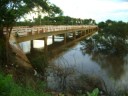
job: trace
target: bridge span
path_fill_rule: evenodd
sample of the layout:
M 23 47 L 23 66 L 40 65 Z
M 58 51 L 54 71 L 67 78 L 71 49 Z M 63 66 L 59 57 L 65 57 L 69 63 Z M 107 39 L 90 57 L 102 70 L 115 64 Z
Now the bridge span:
M 73 37 L 75 37 L 76 36 L 78 32 L 83 35 L 86 35 L 90 33 L 98 30 L 98 27 L 95 25 L 81 25 L 65 26 L 61 25 L 59 26 L 55 26 L 49 25 L 51 26 L 36 26 L 30 27 L 26 26 L 14 27 L 12 30 L 12 35 L 15 36 L 17 43 L 23 42 L 26 41 L 39 39 L 50 36 L 52 35 L 54 39 L 54 35 L 63 34 L 66 36 L 67 33 L 73 33 Z
M 53 43 L 54 41 L 55 35 L 60 35 L 64 37 L 64 44 L 66 44 L 66 40 L 67 40 L 69 34 L 72 35 L 73 40 L 76 41 L 89 36 L 98 31 L 98 26 L 94 25 L 55 25 L 57 26 L 51 25 L 46 25 L 44 26 L 35 26 L 31 27 L 29 26 L 25 26 L 13 27 L 10 37 L 10 40 L 9 41 L 11 45 L 13 50 L 17 55 L 20 58 L 18 59 L 22 59 L 22 61 L 25 61 L 25 66 L 31 66 L 28 59 L 24 53 L 21 49 L 19 45 L 19 43 L 27 41 L 31 41 L 31 43 L 33 42 L 33 40 L 41 39 L 44 40 L 44 48 L 47 52 L 47 40 L 48 36 L 52 36 Z M 32 45 L 34 44 L 32 44 L 30 44 Z

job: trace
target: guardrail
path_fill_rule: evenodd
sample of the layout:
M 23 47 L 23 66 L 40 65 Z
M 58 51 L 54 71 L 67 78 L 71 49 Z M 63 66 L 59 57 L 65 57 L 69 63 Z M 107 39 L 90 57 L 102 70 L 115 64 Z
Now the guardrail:
M 34 27 L 25 26 L 13 27 L 12 32 L 11 33 L 16 36 L 23 37 L 21 36 L 33 35 L 41 33 L 52 32 L 66 30 L 76 29 L 85 28 L 90 29 L 90 28 L 94 29 L 92 28 L 97 28 L 97 26 L 95 25 L 77 25 L 73 26 L 75 25 L 68 26 L 70 25 L 64 26 L 66 25 L 52 26 L 54 25 L 50 25 L 46 26 L 32 26 Z

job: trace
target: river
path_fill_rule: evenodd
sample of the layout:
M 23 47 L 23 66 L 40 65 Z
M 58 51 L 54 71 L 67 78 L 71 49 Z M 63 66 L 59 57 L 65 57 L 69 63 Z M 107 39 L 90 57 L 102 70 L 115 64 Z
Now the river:
M 61 44 L 63 45 L 62 40 L 63 42 L 63 38 L 58 36 L 55 37 L 55 42 L 56 44 L 53 49 L 52 49 L 48 50 L 49 54 L 52 55 L 49 61 L 52 66 L 52 64 L 59 67 L 61 69 L 55 69 L 58 70 L 65 70 L 70 76 L 70 77 L 75 75 L 82 74 L 87 74 L 92 76 L 96 76 L 104 81 L 106 86 L 108 90 L 109 91 L 117 89 L 122 90 L 126 88 L 127 88 L 128 84 L 128 55 L 127 55 L 124 57 L 113 56 L 109 57 L 109 58 L 104 55 L 98 54 L 91 54 L 84 52 L 83 47 L 83 46 L 81 43 L 82 40 L 78 42 L 73 42 L 73 44 L 69 46 L 65 46 L 60 49 L 59 48 Z M 50 71 L 48 77 L 47 75 L 48 86 L 54 89 L 57 89 L 59 85 L 58 84 L 59 81 L 56 81 L 59 79 L 56 79 L 54 74 Z M 26 42 L 19 43 L 21 47 L 25 53 L 29 53 L 31 49 L 30 46 L 30 41 Z M 41 50 L 43 50 L 44 44 L 43 40 L 34 40 L 34 49 Z M 48 39 L 48 45 L 50 46 L 54 45 L 50 36 Z M 56 50 L 54 53 L 50 52 L 52 50 L 53 52 L 54 48 Z M 66 69 L 70 69 L 70 73 L 69 70 Z M 63 74 L 65 74 L 64 72 Z M 68 78 L 67 80 L 69 80 Z M 62 51 L 59 51 L 60 50 Z

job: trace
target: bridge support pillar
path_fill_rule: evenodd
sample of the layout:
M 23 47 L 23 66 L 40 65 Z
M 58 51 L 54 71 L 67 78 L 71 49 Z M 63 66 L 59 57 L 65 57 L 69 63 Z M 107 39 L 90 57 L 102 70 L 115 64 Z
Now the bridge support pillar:
M 46 53 L 48 48 L 47 47 L 47 37 L 44 37 L 44 50 Z
M 93 29 L 91 29 L 91 32 L 93 32 Z
M 64 44 L 66 44 L 66 38 L 67 40 L 66 36 L 67 37 L 65 32 L 64 35 Z
M 83 31 L 81 31 L 81 36 L 83 36 Z
M 84 32 L 85 33 L 83 29 L 82 34 L 82 36 L 84 36 Z
M 73 38 L 75 41 L 76 37 L 76 32 L 73 32 Z
M 54 38 L 55 38 L 54 34 L 52 37 L 52 42 L 54 43 L 55 42 Z
M 83 34 L 85 37 L 86 33 L 86 30 L 84 30 Z
M 88 30 L 86 30 L 85 35 L 89 34 L 88 33 Z
M 81 35 L 81 32 L 79 30 L 78 32 L 78 37 L 82 36 Z
M 90 34 L 92 31 L 92 29 L 90 29 Z
M 88 29 L 87 34 L 89 34 L 90 30 L 91 29 Z
M 33 40 L 31 40 L 30 43 L 30 48 L 32 51 L 34 47 L 33 44 Z

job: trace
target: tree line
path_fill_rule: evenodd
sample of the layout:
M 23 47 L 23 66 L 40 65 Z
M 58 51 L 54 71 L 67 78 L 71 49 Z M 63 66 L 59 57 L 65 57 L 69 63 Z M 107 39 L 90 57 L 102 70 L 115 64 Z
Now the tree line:
M 33 18 L 33 20 L 28 20 L 20 22 L 16 22 L 16 26 L 22 26 L 20 25 L 25 26 L 31 25 L 29 26 L 36 25 L 91 25 L 89 24 L 93 25 L 91 24 L 96 24 L 95 20 L 91 19 L 86 19 L 74 18 L 67 16 L 61 16 L 63 15 L 57 16 L 49 16 L 41 17 L 41 16 L 40 14 L 37 18 Z
M 87 45 L 86 47 L 88 47 L 87 49 L 91 50 L 92 51 L 93 49 L 93 52 L 99 52 L 103 54 L 109 55 L 113 55 L 124 56 L 128 53 L 128 41 L 127 43 L 128 37 L 128 23 L 120 21 L 116 21 L 108 20 L 107 21 L 98 23 L 98 25 L 99 29 L 98 34 L 95 35 L 88 40 L 86 40 L 84 41 L 88 44 Z

